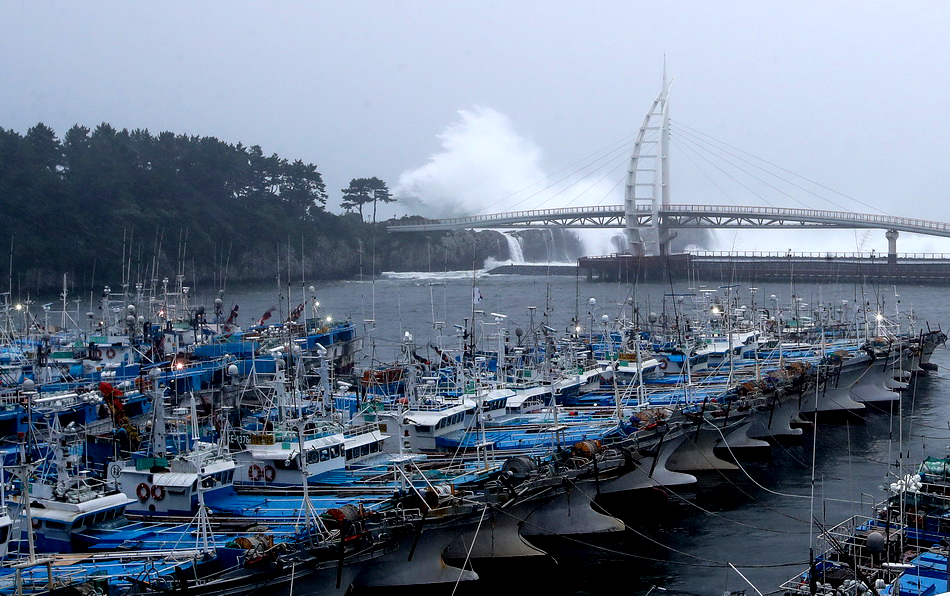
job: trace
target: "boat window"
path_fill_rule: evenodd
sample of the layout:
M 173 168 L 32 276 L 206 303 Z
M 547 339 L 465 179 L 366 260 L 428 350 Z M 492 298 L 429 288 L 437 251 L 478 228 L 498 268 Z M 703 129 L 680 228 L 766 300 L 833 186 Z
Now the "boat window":
M 8 525 L 0 527 L 0 544 L 6 543 L 8 537 L 9 531 L 11 526 Z
M 319 452 L 319 459 L 321 462 L 328 461 L 330 458 L 330 453 L 329 448 L 321 448 Z
M 426 425 L 416 425 L 416 431 L 419 433 L 426 433 L 431 432 L 431 427 Z
M 66 530 L 66 524 L 62 522 L 54 521 L 50 520 L 46 520 L 45 525 L 46 529 L 51 530 Z M 3 528 L 6 530 L 6 527 Z
M 346 459 L 348 460 L 353 459 L 354 455 L 354 450 L 352 449 L 347 449 L 346 452 Z
M 338 445 L 336 445 L 331 447 L 331 458 L 336 458 L 340 456 L 341 452 L 341 447 Z
M 369 454 L 369 444 L 365 444 L 360 447 L 360 456 L 364 456 Z
M 379 451 L 379 447 L 378 443 L 374 442 L 370 444 L 370 451 L 371 453 L 375 453 Z

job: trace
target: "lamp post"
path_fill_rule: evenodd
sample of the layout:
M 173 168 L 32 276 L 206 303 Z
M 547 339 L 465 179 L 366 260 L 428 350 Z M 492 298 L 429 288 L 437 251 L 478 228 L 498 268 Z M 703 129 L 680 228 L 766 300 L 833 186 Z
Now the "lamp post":
M 596 304 L 596 299 L 592 297 L 588 299 L 589 309 L 588 313 L 590 318 L 589 331 L 589 342 L 591 350 L 591 354 L 593 357 L 593 349 L 592 342 L 593 344 L 594 311 Z

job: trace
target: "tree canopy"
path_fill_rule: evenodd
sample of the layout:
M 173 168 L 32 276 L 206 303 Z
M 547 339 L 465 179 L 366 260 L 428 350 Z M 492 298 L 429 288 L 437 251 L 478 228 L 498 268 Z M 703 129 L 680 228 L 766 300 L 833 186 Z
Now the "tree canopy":
M 376 223 L 376 210 L 377 202 L 391 203 L 395 202 L 385 182 L 375 177 L 370 178 L 358 178 L 352 179 L 348 187 L 342 190 L 343 198 L 340 205 L 349 212 L 355 208 L 363 220 L 363 205 L 373 203 L 373 216 L 372 221 Z
M 65 273 L 72 287 L 86 290 L 108 284 L 147 282 L 181 273 L 191 280 L 211 281 L 219 289 L 225 281 L 271 280 L 279 272 L 283 279 L 338 279 L 387 270 L 426 266 L 426 258 L 446 268 L 460 254 L 472 255 L 458 245 L 475 243 L 475 236 L 455 238 L 445 233 L 419 237 L 388 235 L 383 227 L 362 223 L 362 206 L 379 201 L 393 202 L 385 183 L 377 178 L 355 179 L 344 193 L 344 201 L 361 214 L 336 215 L 324 210 L 328 196 L 316 165 L 266 154 L 259 145 L 229 144 L 218 139 L 165 132 L 154 135 L 145 129 L 119 130 L 104 122 L 94 129 L 76 124 L 59 139 L 52 129 L 40 122 L 24 134 L 0 128 L 0 240 L 7 242 L 0 250 L 13 249 L 13 290 L 24 293 L 60 287 Z M 479 252 L 497 251 L 496 242 L 485 242 Z M 0 271 L 6 274 L 8 259 L 1 259 Z
M 119 130 L 104 122 L 93 130 L 76 124 L 59 140 L 53 130 L 40 122 L 23 134 L 0 128 L 0 235 L 12 239 L 19 270 L 73 272 L 92 271 L 94 262 L 105 276 L 117 269 L 122 258 L 123 238 L 138 236 L 143 252 L 156 252 L 163 260 L 167 251 L 156 246 L 164 235 L 167 249 L 175 253 L 174 240 L 182 229 L 188 231 L 189 252 L 204 260 L 236 243 L 243 249 L 270 248 L 274 231 L 296 238 L 313 236 L 314 224 L 328 216 L 324 208 L 328 196 L 322 178 L 315 165 L 265 154 L 260 146 L 231 145 L 212 137 L 189 136 L 164 132 L 153 136 L 147 129 Z

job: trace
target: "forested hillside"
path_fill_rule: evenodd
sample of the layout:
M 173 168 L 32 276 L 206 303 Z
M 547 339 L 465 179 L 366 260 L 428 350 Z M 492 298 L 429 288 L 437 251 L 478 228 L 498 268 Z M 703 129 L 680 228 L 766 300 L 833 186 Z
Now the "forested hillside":
M 86 289 L 123 280 L 123 268 L 130 282 L 174 276 L 180 269 L 188 279 L 216 283 L 273 279 L 279 272 L 300 280 L 302 263 L 307 280 L 351 277 L 372 272 L 376 252 L 375 270 L 465 269 L 489 256 L 506 256 L 507 249 L 494 232 L 401 236 L 386 234 L 384 224 L 364 223 L 358 214 L 337 215 L 327 211 L 328 192 L 316 165 L 264 153 L 260 146 L 226 143 L 217 139 L 164 132 L 154 136 L 146 130 L 117 130 L 105 122 L 92 130 L 77 124 L 60 138 L 41 122 L 23 134 L 0 128 L 0 241 L 4 255 L 13 246 L 13 290 L 47 290 L 61 285 L 64 272 L 71 286 Z M 0 272 L 7 273 L 8 258 L 0 260 Z M 6 290 L 7 280 L 0 277 L 0 288 Z

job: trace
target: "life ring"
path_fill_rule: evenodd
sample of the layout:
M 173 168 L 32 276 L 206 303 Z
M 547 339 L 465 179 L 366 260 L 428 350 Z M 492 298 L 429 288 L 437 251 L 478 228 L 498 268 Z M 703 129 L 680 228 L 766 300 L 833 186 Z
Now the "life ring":
M 264 469 L 263 475 L 266 482 L 272 482 L 275 478 L 276 474 L 276 470 L 272 465 L 267 465 Z
M 248 470 L 248 476 L 251 481 L 258 481 L 262 478 L 263 474 L 262 468 L 256 464 L 252 464 Z
M 158 485 L 154 485 L 151 490 L 151 494 L 154 500 L 159 501 L 163 500 L 165 493 L 165 487 Z
M 100 359 L 101 357 L 101 352 L 98 348 L 94 348 L 90 350 L 90 357 L 94 359 Z
M 141 501 L 146 501 L 149 497 L 151 493 L 148 483 L 142 482 L 137 486 L 136 490 L 136 494 Z
M 666 360 L 660 360 L 659 367 L 662 371 L 663 370 L 667 369 L 668 363 Z
M 115 357 L 116 353 L 115 349 L 113 348 L 108 348 L 106 351 L 106 356 L 111 359 Z

